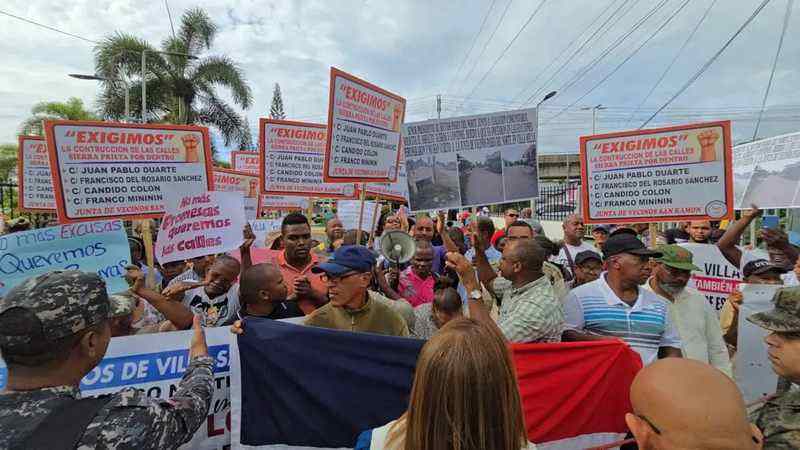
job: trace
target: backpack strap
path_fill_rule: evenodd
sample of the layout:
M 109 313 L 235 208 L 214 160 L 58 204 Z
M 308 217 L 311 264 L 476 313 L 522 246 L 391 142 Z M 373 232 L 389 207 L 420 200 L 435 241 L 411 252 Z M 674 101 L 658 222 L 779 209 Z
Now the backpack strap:
M 566 244 L 562 244 L 562 247 L 566 256 L 569 266 L 570 279 L 564 281 L 570 281 L 575 278 L 574 277 L 575 269 L 575 265 L 573 259 L 569 250 Z
M 111 395 L 68 400 L 63 402 L 46 416 L 42 421 L 21 444 L 20 449 L 41 450 L 71 450 L 76 447 L 91 421 L 103 407 L 109 403 Z

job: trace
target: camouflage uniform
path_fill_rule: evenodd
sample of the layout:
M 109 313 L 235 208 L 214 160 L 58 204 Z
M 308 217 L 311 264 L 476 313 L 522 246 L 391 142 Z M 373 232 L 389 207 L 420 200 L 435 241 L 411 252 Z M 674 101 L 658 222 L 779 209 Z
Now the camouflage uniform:
M 112 395 L 90 422 L 76 448 L 155 449 L 175 448 L 188 441 L 206 418 L 213 393 L 213 359 L 203 355 L 192 360 L 174 396 L 168 400 L 150 399 L 143 393 L 130 388 Z M 34 335 L 9 335 L 0 330 L 0 345 L 9 350 L 15 347 L 41 341 L 51 342 L 77 333 L 123 311 L 110 304 L 103 281 L 97 275 L 74 271 L 56 271 L 30 278 L 10 291 L 4 299 L 0 299 L 0 317 L 11 308 L 23 308 L 35 314 L 42 325 L 41 332 Z M 54 386 L 30 391 L 0 391 L 0 448 L 18 448 L 54 408 L 58 407 L 65 399 L 81 398 L 78 386 Z
M 800 449 L 800 389 L 782 389 L 775 396 L 750 413 L 750 420 L 761 429 L 764 435 L 764 449 Z M 800 333 L 800 287 L 779 289 L 774 298 L 775 307 L 771 310 L 754 314 L 746 319 L 751 322 L 770 331 L 785 333 Z

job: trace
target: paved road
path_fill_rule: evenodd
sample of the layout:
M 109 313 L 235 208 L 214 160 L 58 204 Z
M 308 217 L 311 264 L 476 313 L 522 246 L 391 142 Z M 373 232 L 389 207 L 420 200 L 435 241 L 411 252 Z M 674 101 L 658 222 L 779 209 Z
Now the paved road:
M 534 169 L 526 166 L 515 166 L 511 167 L 504 167 L 505 199 L 509 200 L 530 198 L 534 196 L 536 185 L 536 174 Z
M 469 173 L 464 184 L 462 194 L 462 204 L 467 205 L 484 204 L 499 203 L 503 202 L 503 196 L 502 175 L 494 173 L 482 168 L 476 168 Z

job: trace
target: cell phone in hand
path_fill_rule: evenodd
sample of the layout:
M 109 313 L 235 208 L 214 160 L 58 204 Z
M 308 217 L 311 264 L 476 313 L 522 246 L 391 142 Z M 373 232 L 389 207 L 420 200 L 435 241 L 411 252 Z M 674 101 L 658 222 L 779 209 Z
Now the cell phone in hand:
M 779 217 L 776 215 L 766 215 L 762 217 L 762 221 L 761 223 L 762 229 L 779 229 Z

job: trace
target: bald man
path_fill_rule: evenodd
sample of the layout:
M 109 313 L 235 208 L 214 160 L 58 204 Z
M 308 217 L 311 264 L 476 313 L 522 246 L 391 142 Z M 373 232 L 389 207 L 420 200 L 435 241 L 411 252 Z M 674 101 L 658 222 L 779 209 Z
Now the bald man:
M 417 220 L 412 230 L 412 235 L 416 241 L 426 241 L 431 242 L 435 234 L 435 224 L 432 218 L 426 215 L 417 216 Z M 434 255 L 431 271 L 440 276 L 443 272 L 445 267 L 444 262 L 444 258 L 447 251 L 444 246 L 433 245 Z
M 240 278 L 239 297 L 241 308 L 237 315 L 228 319 L 222 326 L 232 325 L 234 321 L 249 316 L 263 317 L 274 320 L 305 316 L 296 303 L 286 301 L 288 289 L 286 285 L 281 271 L 275 264 L 261 263 L 246 269 Z
M 721 372 L 707 364 L 692 360 L 677 358 L 666 358 L 650 364 L 638 373 L 631 386 L 630 395 L 633 413 L 627 413 L 625 419 L 641 450 L 674 450 L 693 449 L 716 450 L 748 450 L 761 448 L 762 436 L 756 427 L 748 422 L 743 399 L 739 390 L 733 381 Z

